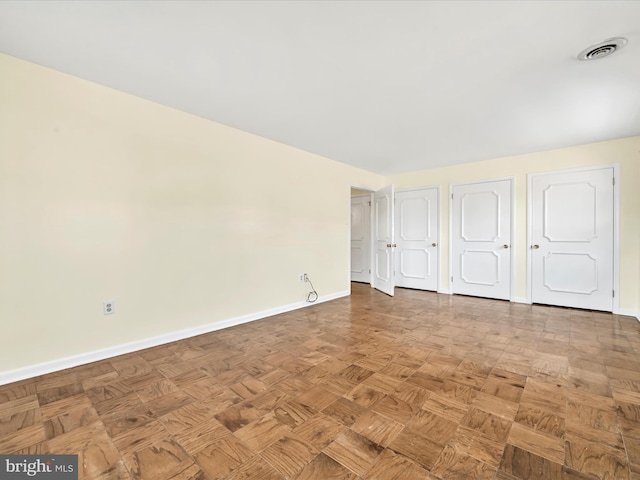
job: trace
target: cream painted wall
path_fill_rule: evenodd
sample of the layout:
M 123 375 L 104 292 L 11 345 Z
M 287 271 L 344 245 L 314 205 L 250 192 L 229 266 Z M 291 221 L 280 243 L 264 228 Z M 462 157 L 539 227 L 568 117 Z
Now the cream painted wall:
M 302 301 L 306 298 L 306 286 L 298 281 L 298 273 L 308 272 L 321 297 L 349 292 L 350 185 L 376 189 L 384 184 L 383 177 L 14 58 L 0 55 L 0 312 L 4 338 L 0 356 L 0 373 Z M 102 300 L 115 299 L 116 315 L 102 316 Z
M 527 248 L 527 174 L 572 168 L 618 163 L 620 167 L 620 177 L 618 183 L 620 190 L 620 256 L 622 260 L 620 267 L 620 309 L 627 311 L 640 311 L 640 280 L 637 275 L 640 270 L 640 136 L 524 155 L 489 160 L 444 168 L 433 169 L 387 177 L 387 183 L 393 183 L 397 189 L 414 188 L 424 186 L 441 185 L 441 193 L 441 286 L 447 286 L 449 274 L 449 184 L 461 183 L 510 176 L 515 177 L 515 236 L 516 260 L 515 296 L 521 299 L 526 298 L 527 272 L 526 268 Z
M 305 286 L 298 283 L 298 273 L 308 272 L 322 297 L 349 291 L 350 198 L 351 186 L 374 190 L 392 182 L 399 189 L 441 185 L 442 259 L 442 286 L 448 277 L 448 184 L 514 175 L 516 182 L 516 297 L 526 296 L 526 173 L 612 163 L 621 165 L 621 308 L 640 311 L 640 137 L 394 176 L 386 178 L 11 57 L 0 55 L 0 316 L 5 340 L 0 355 L 0 373 L 249 314 L 300 302 L 306 298 Z M 115 299 L 117 315 L 102 316 L 102 300 Z

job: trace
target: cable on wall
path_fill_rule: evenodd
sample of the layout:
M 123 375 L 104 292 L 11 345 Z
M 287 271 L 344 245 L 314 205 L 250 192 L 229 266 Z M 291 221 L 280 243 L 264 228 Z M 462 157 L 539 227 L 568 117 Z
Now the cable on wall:
M 311 293 L 310 291 L 307 297 L 307 302 L 311 303 L 315 302 L 318 298 L 318 294 L 309 277 L 307 274 L 304 274 L 304 278 L 306 282 L 308 282 L 311 286 Z

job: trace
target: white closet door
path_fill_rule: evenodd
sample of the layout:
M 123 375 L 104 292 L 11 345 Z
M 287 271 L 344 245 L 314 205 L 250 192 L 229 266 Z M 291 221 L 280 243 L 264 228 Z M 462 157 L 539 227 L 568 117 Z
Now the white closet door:
M 511 240 L 512 236 L 511 213 L 511 179 L 502 180 L 456 185 L 452 188 L 452 238 L 451 242 L 452 258 L 452 293 L 500 299 L 511 299 Z
M 614 201 L 613 168 L 601 168 L 592 170 L 532 175 L 530 199 L 531 205 L 531 254 L 532 302 L 538 303 L 608 311 L 613 310 L 613 263 Z
M 429 188 L 395 193 L 395 224 L 396 230 L 395 239 L 397 246 L 395 253 L 395 286 L 402 287 L 437 291 L 438 287 L 439 238 L 438 225 L 438 188 Z

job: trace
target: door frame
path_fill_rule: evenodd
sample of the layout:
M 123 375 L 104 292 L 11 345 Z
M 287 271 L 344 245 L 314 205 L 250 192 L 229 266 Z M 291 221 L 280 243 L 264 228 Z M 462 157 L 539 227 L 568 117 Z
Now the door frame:
M 441 278 L 440 278 L 442 259 L 442 241 L 441 243 L 442 235 L 442 227 L 440 210 L 441 200 L 440 196 L 441 192 L 440 185 L 435 185 L 431 186 L 417 187 L 398 190 L 395 191 L 394 196 L 395 198 L 395 193 L 404 192 L 418 191 L 422 190 L 435 189 L 437 194 L 436 222 L 438 231 L 437 233 L 438 253 L 438 258 L 437 256 L 438 263 L 436 275 L 437 275 L 436 292 L 438 293 L 442 293 L 440 289 L 441 285 Z
M 348 250 L 349 260 L 347 268 L 348 269 L 349 287 L 349 292 L 351 295 L 351 270 L 350 272 L 351 264 L 351 197 L 363 195 L 368 195 L 364 193 L 356 195 L 351 194 L 352 189 L 356 189 L 368 192 L 370 205 L 369 212 L 369 246 L 370 244 L 369 253 L 369 265 L 372 266 L 373 258 L 373 254 L 372 250 L 373 240 L 372 236 L 373 234 L 373 210 L 371 207 L 373 200 L 373 195 L 374 191 L 367 187 L 363 187 L 358 185 L 350 185 L 349 192 L 349 218 L 348 222 L 349 232 Z M 373 270 L 370 267 L 368 284 L 373 288 L 372 274 Z
M 372 193 L 369 194 L 363 193 L 361 194 L 351 195 L 351 201 L 355 198 L 361 198 L 363 199 L 368 198 L 368 210 L 369 216 L 368 220 L 369 224 L 369 230 L 367 234 L 367 241 L 369 252 L 368 258 L 369 266 L 368 279 L 366 282 L 362 282 L 358 281 L 358 283 L 367 283 L 372 284 L 371 258 L 372 260 L 371 249 L 372 244 L 371 237 L 372 230 L 371 227 L 371 221 L 372 217 L 371 212 L 371 199 Z M 351 242 L 350 245 L 350 267 L 352 263 L 351 247 Z M 351 270 L 350 273 L 350 282 L 354 281 L 351 277 Z M 353 209 L 353 203 L 349 206 Z M 350 234 L 352 234 L 352 228 L 350 228 Z M 350 227 L 352 227 L 351 222 L 350 218 Z
M 454 213 L 453 208 L 453 190 L 456 186 L 480 184 L 485 183 L 508 180 L 510 184 L 510 194 L 509 198 L 510 204 L 510 219 L 511 227 L 509 245 L 510 266 L 509 301 L 512 302 L 516 301 L 514 296 L 515 288 L 515 268 L 516 252 L 517 246 L 514 240 L 516 233 L 515 176 L 505 176 L 475 181 L 452 183 L 449 184 L 449 194 L 448 198 L 449 206 L 449 240 L 448 244 L 449 254 L 449 265 L 448 288 L 450 294 L 454 294 L 453 289 L 453 274 L 452 270 L 453 262 L 453 217 Z
M 430 189 L 436 189 L 438 197 L 437 221 L 438 235 L 438 245 L 442 247 L 442 225 L 443 215 L 441 215 L 441 208 L 442 202 L 440 185 L 430 185 L 428 186 L 408 188 L 394 191 L 394 204 L 395 202 L 395 193 Z M 352 189 L 357 189 L 368 193 L 370 201 L 373 206 L 373 197 L 374 191 L 367 187 L 356 185 L 350 185 L 349 194 L 349 239 L 348 246 L 349 258 L 348 269 L 349 280 L 351 277 L 350 267 L 351 263 L 351 196 L 368 195 L 365 193 L 354 195 L 351 194 Z M 370 218 L 370 227 L 369 238 L 370 242 L 369 255 L 370 266 L 373 266 L 374 256 L 373 245 L 374 247 L 374 221 L 374 215 L 373 208 L 369 208 Z M 437 293 L 450 293 L 451 289 L 447 292 L 441 290 L 442 254 L 442 248 L 439 247 L 438 256 L 437 283 Z M 369 277 L 369 286 L 374 289 L 373 282 L 373 268 L 370 268 Z M 351 294 L 351 281 L 349 281 L 349 291 Z M 394 286 L 395 284 L 395 274 L 394 276 Z
M 614 207 L 613 216 L 613 287 L 615 294 L 613 297 L 613 314 L 619 314 L 620 310 L 619 306 L 620 292 L 620 252 L 619 245 L 620 237 L 619 233 L 620 227 L 620 196 L 619 163 L 589 166 L 532 173 L 527 173 L 527 243 L 526 247 L 527 251 L 527 276 L 526 281 L 527 303 L 532 304 L 532 257 L 531 246 L 533 241 L 532 236 L 532 215 L 533 209 L 532 186 L 533 178 L 537 176 L 568 173 L 576 173 L 586 171 L 600 170 L 612 168 L 614 181 L 613 192 L 614 197 L 613 202 Z

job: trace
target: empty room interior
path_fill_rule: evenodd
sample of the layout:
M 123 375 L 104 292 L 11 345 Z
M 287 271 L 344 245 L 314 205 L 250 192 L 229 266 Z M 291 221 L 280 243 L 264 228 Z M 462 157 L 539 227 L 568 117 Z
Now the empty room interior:
M 0 477 L 15 478 L 31 462 L 72 461 L 71 478 L 88 480 L 341 479 L 345 480 L 564 479 L 640 480 L 640 1 L 12 1 L 0 2 Z

